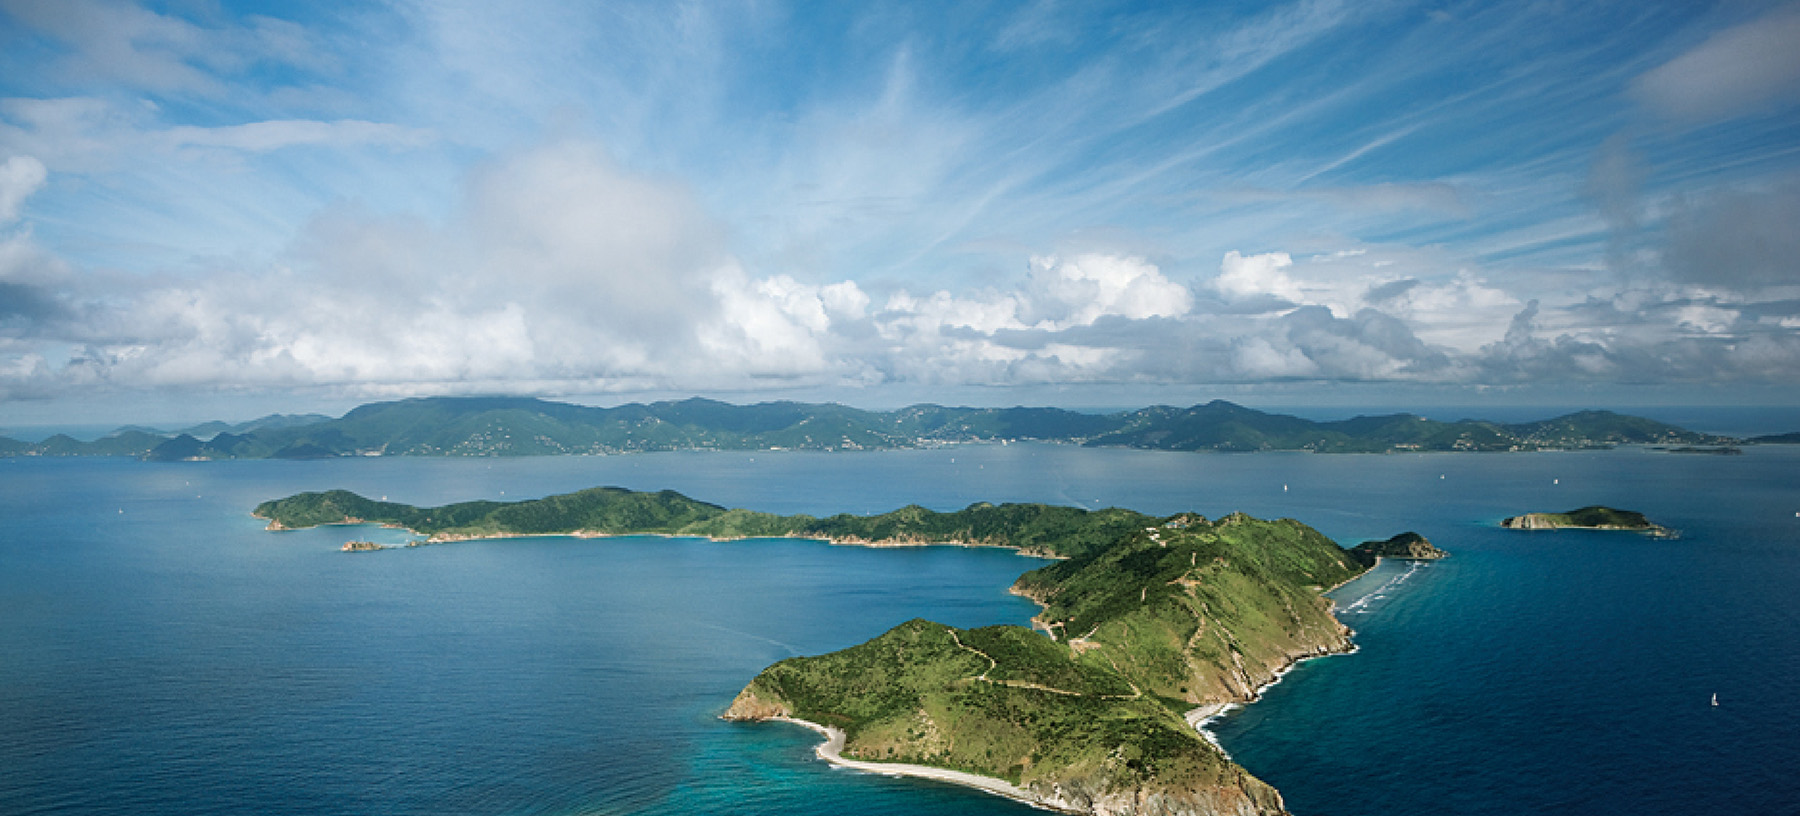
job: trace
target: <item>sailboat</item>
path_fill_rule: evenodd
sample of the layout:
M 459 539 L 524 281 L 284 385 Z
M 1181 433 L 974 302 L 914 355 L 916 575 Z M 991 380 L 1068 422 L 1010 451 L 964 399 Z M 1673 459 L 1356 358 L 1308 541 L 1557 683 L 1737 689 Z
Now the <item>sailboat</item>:
M 1715 707 L 1719 705 L 1717 693 L 1712 693 L 1711 705 Z

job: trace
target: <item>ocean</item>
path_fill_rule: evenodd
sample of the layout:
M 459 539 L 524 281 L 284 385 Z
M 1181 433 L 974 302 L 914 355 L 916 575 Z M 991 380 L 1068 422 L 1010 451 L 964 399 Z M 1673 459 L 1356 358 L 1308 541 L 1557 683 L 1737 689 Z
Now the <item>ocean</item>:
M 0 459 L 0 814 L 141 814 L 1025 814 L 1029 807 L 954 786 L 832 769 L 812 757 L 813 734 L 784 724 L 731 724 L 716 719 L 739 688 L 772 661 L 851 646 L 915 616 L 961 626 L 1027 622 L 1036 607 L 1004 590 L 1018 574 L 1043 562 L 1002 551 L 964 548 L 866 549 L 787 540 L 723 542 L 642 537 L 484 541 L 351 555 L 336 551 L 350 537 L 401 542 L 404 532 L 363 527 L 269 533 L 248 511 L 266 498 L 334 487 L 416 504 L 531 498 L 598 485 L 677 490 L 702 500 L 778 513 L 884 512 L 911 502 L 946 511 L 984 500 L 1298 518 L 1345 545 L 1413 529 L 1454 555 L 1420 567 L 1391 562 L 1335 593 L 1359 651 L 1307 662 L 1211 728 L 1234 759 L 1281 790 L 1295 814 L 1794 813 L 1800 798 L 1800 696 L 1800 447 L 1755 447 L 1736 457 L 1633 450 L 1563 453 L 1374 455 L 1192 454 L 1013 444 L 861 453 L 715 452 L 507 459 L 394 458 L 176 463 L 104 459 Z M 1682 536 L 1498 530 L 1502 516 L 1600 503 L 1643 511 Z

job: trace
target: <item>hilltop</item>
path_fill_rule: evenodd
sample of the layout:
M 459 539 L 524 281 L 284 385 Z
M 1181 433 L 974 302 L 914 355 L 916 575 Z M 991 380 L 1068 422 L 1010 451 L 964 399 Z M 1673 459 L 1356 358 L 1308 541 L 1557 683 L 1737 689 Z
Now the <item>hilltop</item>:
M 514 456 L 689 450 L 865 450 L 1030 440 L 1094 446 L 1180 451 L 1246 452 L 1284 450 L 1330 453 L 1433 451 L 1514 451 L 1603 448 L 1628 444 L 1728 446 L 1740 440 L 1694 432 L 1644 418 L 1603 411 L 1585 411 L 1535 422 L 1510 424 L 1470 419 L 1446 422 L 1403 413 L 1322 422 L 1256 410 L 1220 400 L 1187 408 L 1157 406 L 1111 414 L 1090 414 L 1055 408 L 961 408 L 924 404 L 882 413 L 836 405 L 783 402 L 736 405 L 699 398 L 604 408 L 513 397 L 433 397 L 367 404 L 336 418 L 278 415 L 232 427 L 212 422 L 174 435 L 131 428 L 88 443 L 61 435 L 34 445 L 0 437 L 0 455 L 126 455 L 161 461 L 244 458 L 318 458 L 361 455 Z

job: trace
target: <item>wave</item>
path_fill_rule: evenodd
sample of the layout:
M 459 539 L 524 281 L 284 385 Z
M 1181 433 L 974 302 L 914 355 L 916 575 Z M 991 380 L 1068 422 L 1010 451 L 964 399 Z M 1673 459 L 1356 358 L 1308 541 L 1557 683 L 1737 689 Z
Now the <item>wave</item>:
M 1429 568 L 1429 561 L 1413 561 L 1405 571 L 1394 576 L 1384 583 L 1338 610 L 1338 614 L 1368 614 L 1374 611 L 1371 607 L 1372 602 L 1384 600 L 1390 592 L 1397 589 L 1420 570 Z

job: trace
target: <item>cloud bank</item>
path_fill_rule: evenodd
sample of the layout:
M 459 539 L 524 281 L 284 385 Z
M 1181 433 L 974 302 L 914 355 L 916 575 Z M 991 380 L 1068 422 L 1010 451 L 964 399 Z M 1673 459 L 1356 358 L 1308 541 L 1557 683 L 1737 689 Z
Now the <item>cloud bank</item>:
M 1707 10 L 1676 3 L 1459 6 L 1424 15 L 1388 5 L 1300 1 L 1241 11 L 1056 4 L 925 13 L 910 4 L 793 8 L 781 3 L 624 6 L 561 2 L 295 7 L 257 16 L 222 5 L 0 1 L 0 399 L 98 400 L 147 391 L 186 394 L 325 392 L 359 397 L 504 391 L 550 394 L 1029 386 L 1203 386 L 1301 382 L 1452 385 L 1678 383 L 1700 388 L 1800 383 L 1800 155 L 1794 149 L 1800 6 L 1751 3 Z
M 682 182 L 626 171 L 593 140 L 566 138 L 475 166 L 462 182 L 459 206 L 441 222 L 373 215 L 348 204 L 317 216 L 276 265 L 191 279 L 89 279 L 69 274 L 16 226 L 0 251 L 1 392 L 7 398 L 43 397 L 95 388 L 318 389 L 368 396 L 505 391 L 560 393 L 763 390 L 806 386 L 1238 383 L 1308 381 L 1486 384 L 1684 379 L 1699 382 L 1779 380 L 1800 367 L 1800 344 L 1791 332 L 1800 304 L 1747 299 L 1744 293 L 1792 283 L 1791 266 L 1769 265 L 1765 246 L 1722 268 L 1734 235 L 1714 222 L 1751 234 L 1775 233 L 1795 196 L 1712 201 L 1677 219 L 1669 285 L 1556 307 L 1521 302 L 1476 273 L 1427 274 L 1429 261 L 1389 247 L 1307 255 L 1229 252 L 1184 282 L 1142 256 L 1097 251 L 1029 256 L 1020 275 L 984 287 L 924 290 L 753 273 L 729 249 L 728 231 Z M 15 158 L 0 175 L 0 190 L 13 207 L 45 183 L 41 165 Z M 1681 288 L 1688 283 L 1713 285 L 1714 295 Z M 59 362 L 31 348 L 65 349 Z M 1761 222 L 1740 212 L 1772 212 Z

